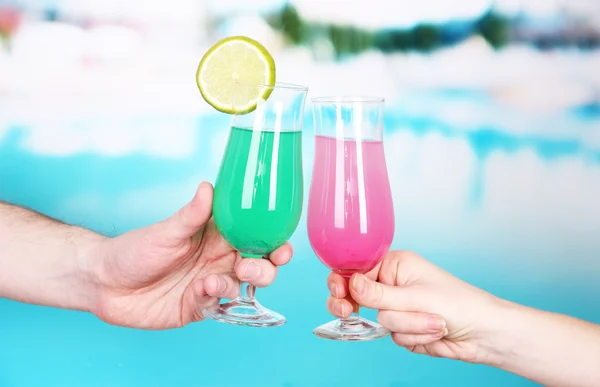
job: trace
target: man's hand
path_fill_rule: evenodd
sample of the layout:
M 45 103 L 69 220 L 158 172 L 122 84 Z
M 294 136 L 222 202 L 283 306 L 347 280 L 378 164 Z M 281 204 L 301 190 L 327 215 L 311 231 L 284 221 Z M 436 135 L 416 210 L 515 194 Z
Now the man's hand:
M 288 263 L 292 255 L 291 244 L 284 245 L 270 255 L 269 259 L 243 259 L 223 238 L 216 228 L 211 216 L 213 189 L 209 183 L 202 183 L 193 200 L 171 217 L 161 222 L 142 229 L 132 231 L 116 238 L 104 240 L 97 244 L 94 255 L 100 256 L 92 265 L 98 296 L 92 311 L 104 321 L 116 325 L 148 329 L 164 329 L 180 327 L 192 322 L 203 320 L 201 310 L 208 306 L 218 303 L 220 298 L 233 298 L 238 295 L 240 279 L 261 288 L 273 283 L 277 273 L 277 266 Z

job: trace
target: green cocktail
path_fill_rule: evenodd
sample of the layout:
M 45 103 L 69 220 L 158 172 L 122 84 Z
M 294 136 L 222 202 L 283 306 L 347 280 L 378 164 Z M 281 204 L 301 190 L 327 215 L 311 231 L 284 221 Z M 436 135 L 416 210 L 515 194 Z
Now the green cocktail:
M 279 131 L 232 127 L 229 139 L 215 187 L 213 213 L 217 227 L 229 244 L 239 251 L 243 257 L 260 258 L 280 247 L 292 236 L 300 219 L 302 208 L 303 185 L 300 131 Z
M 235 93 L 246 104 L 248 94 L 263 96 L 251 110 L 238 108 L 234 102 L 231 109 L 234 113 L 228 142 L 215 185 L 213 212 L 216 225 L 225 240 L 245 258 L 263 258 L 284 244 L 292 236 L 300 220 L 303 202 L 302 143 L 301 132 L 304 102 L 307 88 L 301 86 L 277 83 L 273 86 L 238 84 Z M 248 326 L 269 327 L 282 325 L 285 321 L 284 316 L 263 307 L 254 297 L 255 286 L 242 284 L 239 297 L 229 302 L 213 306 L 203 311 L 204 316 L 223 322 Z

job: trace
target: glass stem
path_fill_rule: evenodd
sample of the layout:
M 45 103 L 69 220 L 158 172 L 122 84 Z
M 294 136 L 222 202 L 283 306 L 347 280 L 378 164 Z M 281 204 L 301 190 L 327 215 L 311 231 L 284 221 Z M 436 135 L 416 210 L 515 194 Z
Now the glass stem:
M 239 298 L 244 302 L 249 303 L 254 303 L 255 301 L 255 295 L 256 289 L 254 285 L 244 282 L 243 281 L 240 285 L 240 294 Z
M 340 324 L 341 328 L 354 325 L 358 323 L 360 317 L 359 316 L 359 306 L 357 305 L 353 305 L 353 310 L 349 317 L 340 319 Z

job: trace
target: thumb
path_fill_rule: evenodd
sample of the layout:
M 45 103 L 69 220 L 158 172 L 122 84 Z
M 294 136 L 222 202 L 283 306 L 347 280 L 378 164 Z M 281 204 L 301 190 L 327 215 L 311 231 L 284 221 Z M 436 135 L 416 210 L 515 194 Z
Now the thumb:
M 212 212 L 213 192 L 213 188 L 211 184 L 207 182 L 203 182 L 199 186 L 193 199 L 176 213 L 167 219 L 161 222 L 163 237 L 172 242 L 176 243 L 189 238 L 194 235 L 207 223 L 211 216 Z
M 391 286 L 374 281 L 361 274 L 356 274 L 351 277 L 349 285 L 350 294 L 353 299 L 362 306 L 375 309 L 405 311 L 419 311 L 418 303 L 418 297 L 416 297 L 414 288 L 399 286 Z

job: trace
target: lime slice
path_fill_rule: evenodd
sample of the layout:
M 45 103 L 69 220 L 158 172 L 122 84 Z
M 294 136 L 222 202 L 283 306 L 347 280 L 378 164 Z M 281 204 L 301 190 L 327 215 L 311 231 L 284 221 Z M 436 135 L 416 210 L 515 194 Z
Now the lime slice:
M 254 110 L 260 102 L 266 100 L 272 92 L 272 87 L 275 83 L 275 62 L 269 52 L 259 42 L 244 36 L 232 36 L 218 42 L 206 52 L 199 64 L 196 75 L 197 84 L 201 94 L 205 101 L 219 111 L 230 114 L 237 114 L 248 113 Z M 236 88 L 236 81 L 243 84 L 254 85 L 265 85 L 262 87 Z M 236 91 L 235 104 L 233 98 Z

